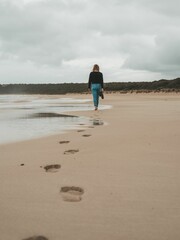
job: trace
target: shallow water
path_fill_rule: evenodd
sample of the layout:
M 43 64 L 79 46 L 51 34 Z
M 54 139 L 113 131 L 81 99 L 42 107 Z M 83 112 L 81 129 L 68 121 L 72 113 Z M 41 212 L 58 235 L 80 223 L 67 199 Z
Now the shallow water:
M 92 101 L 91 99 L 83 99 L 63 98 L 56 96 L 51 96 L 47 98 L 46 96 L 20 95 L 0 95 L 0 144 L 19 141 L 54 134 L 62 133 L 69 129 L 73 129 L 80 128 L 80 125 L 92 125 L 92 119 L 86 118 L 85 117 L 67 116 L 64 112 L 77 111 L 82 111 L 93 110 Z M 109 107 L 101 105 L 99 109 L 105 109 Z

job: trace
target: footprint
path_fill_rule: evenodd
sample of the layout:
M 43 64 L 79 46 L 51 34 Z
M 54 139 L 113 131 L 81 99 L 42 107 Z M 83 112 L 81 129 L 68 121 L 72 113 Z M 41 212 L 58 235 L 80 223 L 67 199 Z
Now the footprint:
M 62 187 L 60 191 L 63 200 L 69 202 L 78 202 L 82 200 L 82 197 L 80 197 L 84 194 L 84 190 L 82 188 L 73 186 L 64 186 L 66 187 Z
M 76 132 L 84 132 L 86 130 L 79 130 Z
M 70 142 L 71 141 L 61 141 L 58 143 L 62 144 L 66 144 Z
M 104 123 L 102 120 L 98 119 L 93 119 L 92 124 L 95 126 L 103 125 Z
M 73 154 L 79 152 L 79 149 L 73 149 L 71 150 L 67 150 L 63 153 L 66 154 Z
M 53 164 L 55 165 L 47 165 L 43 168 L 47 171 L 45 172 L 58 172 L 58 171 L 61 167 L 61 165 L 57 164 Z
M 30 237 L 22 240 L 47 240 L 49 239 L 43 236 L 34 236 L 32 237 Z
M 85 137 L 90 137 L 92 135 L 88 134 L 85 134 L 81 136 Z

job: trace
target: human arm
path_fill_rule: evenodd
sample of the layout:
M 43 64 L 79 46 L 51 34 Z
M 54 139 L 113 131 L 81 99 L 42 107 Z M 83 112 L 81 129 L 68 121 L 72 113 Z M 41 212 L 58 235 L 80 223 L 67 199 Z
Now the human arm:
M 102 74 L 101 77 L 101 90 L 104 91 L 104 85 L 103 74 L 101 73 Z
M 92 83 L 91 76 L 91 72 L 89 75 L 88 88 L 90 91 L 91 87 L 91 81 Z

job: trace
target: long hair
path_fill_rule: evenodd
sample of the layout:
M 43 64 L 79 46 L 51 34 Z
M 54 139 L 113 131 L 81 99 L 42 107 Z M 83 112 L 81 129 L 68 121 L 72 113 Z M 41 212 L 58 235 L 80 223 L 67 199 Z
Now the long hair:
M 93 72 L 96 71 L 100 72 L 99 71 L 99 67 L 96 63 L 93 67 Z

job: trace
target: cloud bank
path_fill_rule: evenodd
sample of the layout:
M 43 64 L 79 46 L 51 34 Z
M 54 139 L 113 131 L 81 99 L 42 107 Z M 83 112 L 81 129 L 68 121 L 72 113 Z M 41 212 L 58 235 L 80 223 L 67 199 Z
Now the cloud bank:
M 180 21 L 179 12 L 180 2 L 176 0 L 171 1 L 163 0 L 113 0 L 109 1 L 95 0 L 0 0 L 0 83 L 37 83 L 86 82 L 90 71 L 94 63 L 98 63 L 102 71 L 107 82 L 114 81 L 148 81 L 163 78 L 171 79 L 179 76 L 180 55 L 178 47 L 180 39 Z

